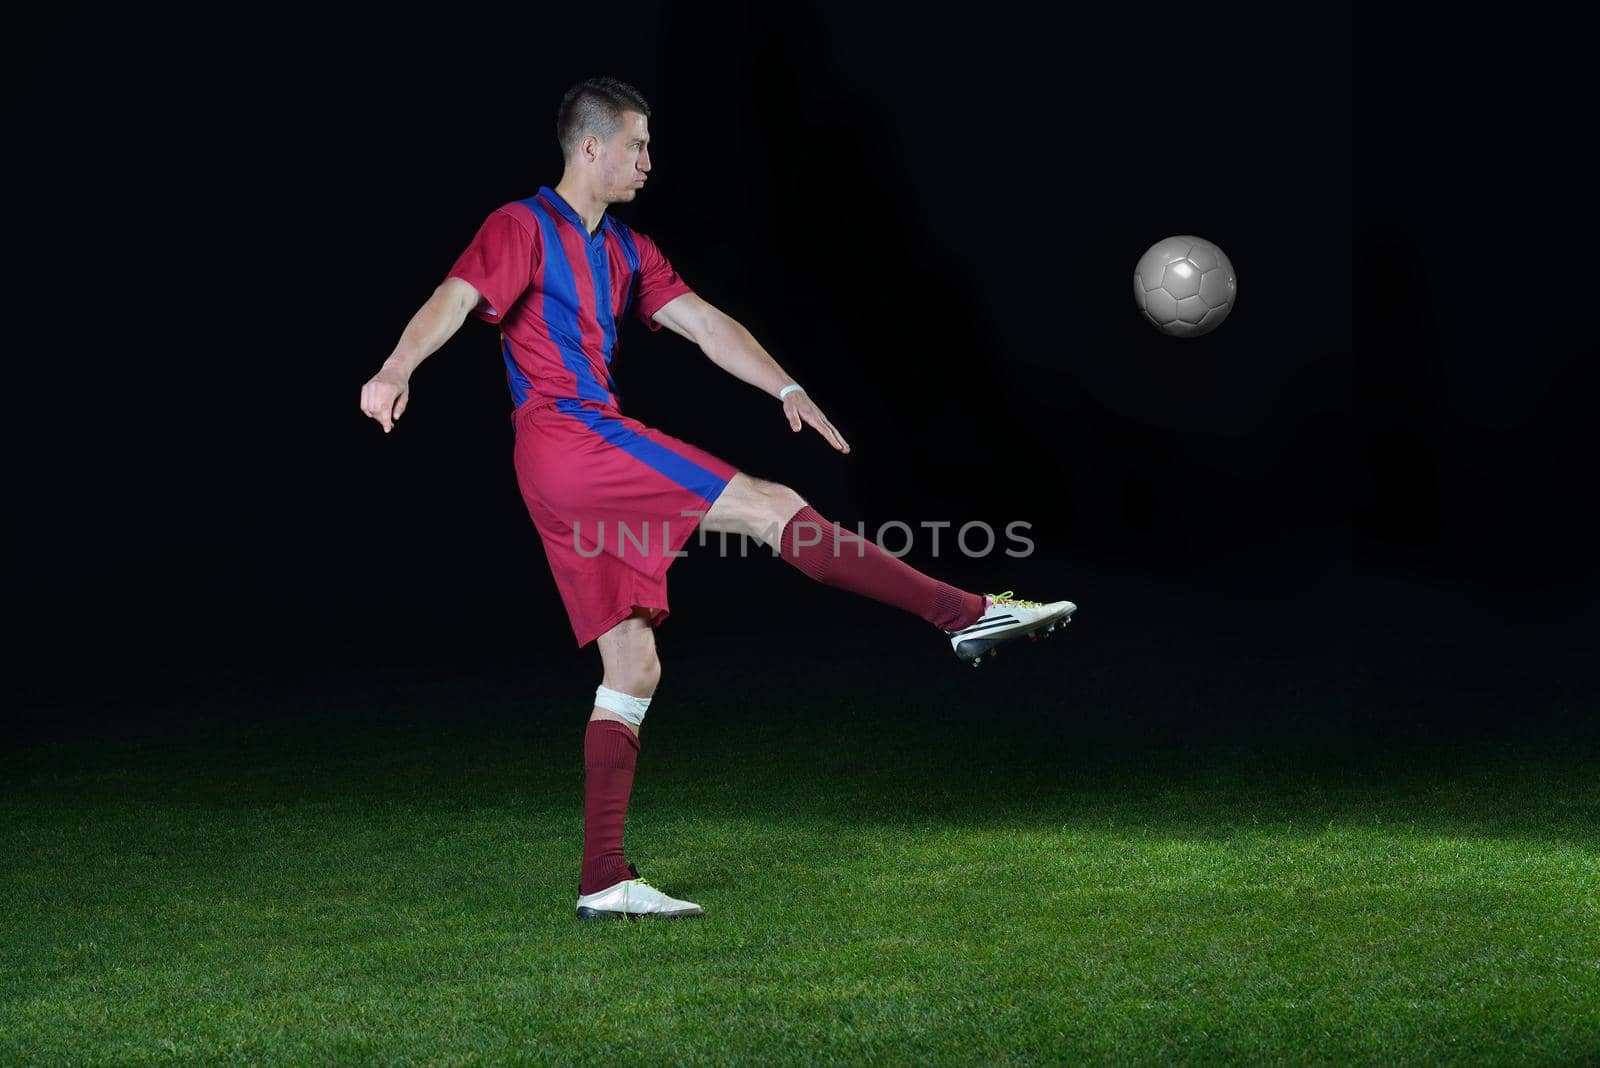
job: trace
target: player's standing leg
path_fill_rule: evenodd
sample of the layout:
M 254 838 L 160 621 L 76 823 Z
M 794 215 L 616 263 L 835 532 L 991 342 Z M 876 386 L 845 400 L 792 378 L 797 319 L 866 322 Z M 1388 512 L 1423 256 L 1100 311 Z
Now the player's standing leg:
M 577 913 L 580 919 L 619 918 L 639 915 L 696 916 L 704 911 L 696 903 L 670 898 L 646 882 L 624 858 L 623 833 L 639 748 L 640 726 L 662 673 L 646 608 L 636 608 L 634 613 L 597 638 L 605 670 L 586 729 L 584 748 L 585 767 L 584 846 Z
M 1043 603 L 1010 597 L 1010 592 L 999 594 L 968 593 L 924 574 L 849 530 L 841 532 L 789 487 L 741 474 L 735 475 L 700 523 L 703 530 L 745 534 L 775 549 L 780 557 L 814 580 L 851 591 L 906 610 L 943 629 L 959 658 L 972 662 L 1004 641 L 1049 632 L 1068 620 L 1076 607 L 1071 601 Z

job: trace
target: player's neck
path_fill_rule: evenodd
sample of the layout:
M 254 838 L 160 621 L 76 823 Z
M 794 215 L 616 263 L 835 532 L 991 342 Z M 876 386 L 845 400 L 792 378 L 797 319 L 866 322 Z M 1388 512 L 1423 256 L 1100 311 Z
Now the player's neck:
M 588 236 L 593 236 L 602 224 L 605 211 L 605 204 L 585 196 L 574 188 L 568 187 L 564 180 L 553 189 L 579 216 L 583 220 Z

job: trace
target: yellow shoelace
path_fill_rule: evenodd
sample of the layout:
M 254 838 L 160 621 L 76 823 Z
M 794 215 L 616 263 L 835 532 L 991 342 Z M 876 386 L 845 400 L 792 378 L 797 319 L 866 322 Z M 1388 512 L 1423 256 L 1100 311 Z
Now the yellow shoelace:
M 1002 593 L 989 595 L 993 600 L 994 605 L 1010 605 L 1034 608 L 1044 607 L 1044 603 L 1013 597 L 1013 591 L 1008 590 Z

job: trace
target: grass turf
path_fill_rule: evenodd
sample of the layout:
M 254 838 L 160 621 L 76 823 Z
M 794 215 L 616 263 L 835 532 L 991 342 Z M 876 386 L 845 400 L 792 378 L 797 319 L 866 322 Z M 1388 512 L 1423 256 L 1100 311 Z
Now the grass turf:
M 1 1061 L 11 1063 L 202 1061 L 444 1063 L 484 1062 L 889 1063 L 1187 1062 L 1560 1064 L 1600 1061 L 1600 800 L 1593 729 L 1359 752 L 1336 710 L 1291 700 L 1272 721 L 1176 736 L 1099 703 L 1021 716 L 975 686 L 943 694 L 864 677 L 843 688 L 807 690 L 800 674 L 761 689 L 762 714 L 750 716 L 735 684 L 719 704 L 710 677 L 671 689 L 647 719 L 627 834 L 628 855 L 655 885 L 707 908 L 700 920 L 580 924 L 573 919 L 581 841 L 581 708 L 443 686 L 339 696 L 262 716 L 222 699 L 201 717 L 59 732 L 0 759 Z

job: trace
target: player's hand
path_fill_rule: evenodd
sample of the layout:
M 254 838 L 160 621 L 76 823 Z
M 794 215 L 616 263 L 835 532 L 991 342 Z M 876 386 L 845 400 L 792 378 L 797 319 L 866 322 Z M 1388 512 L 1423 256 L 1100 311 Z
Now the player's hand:
M 803 423 L 811 425 L 838 451 L 848 454 L 850 450 L 848 443 L 820 409 L 809 398 L 804 390 L 796 390 L 783 399 L 784 411 L 793 431 L 800 432 Z
M 409 382 L 407 376 L 386 369 L 382 370 L 364 385 L 361 394 L 361 410 L 381 424 L 385 433 L 389 433 L 406 408 L 409 394 Z

